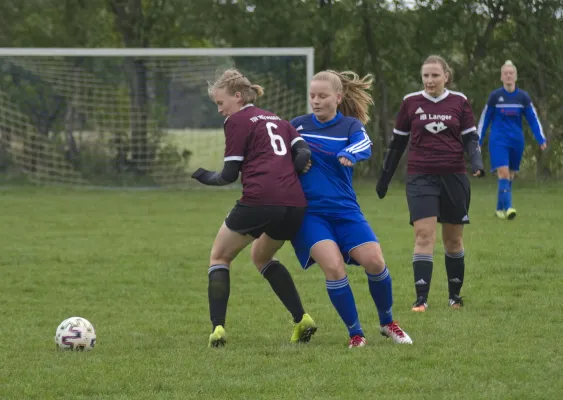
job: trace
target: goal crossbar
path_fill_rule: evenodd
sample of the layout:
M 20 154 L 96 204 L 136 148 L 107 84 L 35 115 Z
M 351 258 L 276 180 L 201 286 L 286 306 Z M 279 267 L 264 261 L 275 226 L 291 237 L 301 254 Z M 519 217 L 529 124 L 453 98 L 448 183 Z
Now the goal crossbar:
M 291 56 L 301 56 L 314 57 L 314 48 L 310 47 L 272 47 L 268 48 L 0 48 L 0 56 L 88 56 L 109 57 L 116 56 L 120 57 L 135 56 L 143 56 L 147 57 L 156 56 L 282 56 L 286 55 Z
M 0 57 L 5 56 L 29 56 L 42 57 L 65 56 L 92 57 L 152 57 L 213 56 L 238 56 L 242 57 L 263 56 L 306 56 L 306 62 L 307 88 L 306 93 L 308 93 L 308 83 L 312 80 L 314 73 L 314 47 L 298 47 L 244 48 L 240 48 L 0 48 Z M 309 113 L 311 111 L 310 104 L 308 106 Z

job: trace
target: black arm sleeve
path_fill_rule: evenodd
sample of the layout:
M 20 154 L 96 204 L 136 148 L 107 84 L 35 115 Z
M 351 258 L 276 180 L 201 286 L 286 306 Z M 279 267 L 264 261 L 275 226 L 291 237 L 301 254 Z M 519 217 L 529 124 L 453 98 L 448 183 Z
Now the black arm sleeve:
M 483 173 L 480 175 L 484 175 L 484 167 L 482 159 L 482 156 L 479 144 L 479 137 L 475 131 L 462 135 L 462 139 L 465 151 L 467 152 L 471 165 L 472 170 L 474 173 L 480 170 Z
M 207 170 L 200 168 L 192 174 L 192 178 L 196 179 L 203 184 L 213 186 L 221 186 L 229 184 L 235 182 L 238 178 L 240 170 L 242 163 L 241 161 L 226 161 L 224 164 L 223 170 L 220 172 L 207 171 Z
M 311 151 L 309 145 L 303 140 L 299 140 L 293 144 L 292 149 L 292 153 L 293 161 L 295 168 L 298 173 L 301 173 L 307 164 L 311 157 Z
M 389 184 L 394 174 L 402 156 L 408 144 L 409 137 L 404 135 L 394 134 L 391 142 L 388 149 L 385 154 L 384 158 L 383 169 L 382 174 L 380 179 L 382 183 Z

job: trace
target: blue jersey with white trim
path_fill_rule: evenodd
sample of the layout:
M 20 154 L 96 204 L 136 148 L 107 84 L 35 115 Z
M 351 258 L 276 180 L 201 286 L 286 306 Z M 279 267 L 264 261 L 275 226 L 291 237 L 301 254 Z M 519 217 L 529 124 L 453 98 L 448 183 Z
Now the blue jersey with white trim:
M 320 214 L 329 214 L 336 215 L 360 210 L 352 184 L 353 168 L 344 166 L 338 161 L 339 157 L 346 157 L 354 164 L 359 161 L 367 159 L 371 156 L 371 149 L 372 143 L 362 123 L 355 118 L 343 116 L 339 111 L 333 120 L 323 123 L 319 122 L 313 113 L 297 117 L 290 122 L 309 145 L 312 152 L 312 167 L 308 172 L 300 176 L 302 187 L 308 202 L 308 212 Z
M 490 95 L 487 103 L 483 109 L 478 127 L 478 132 L 480 139 L 480 144 L 483 144 L 489 124 L 492 122 L 491 131 L 489 142 L 494 145 L 504 145 L 508 146 L 517 145 L 522 145 L 524 141 L 524 136 L 522 128 L 522 117 L 524 115 L 536 139 L 540 145 L 547 142 L 535 108 L 528 93 L 523 90 L 516 88 L 514 92 L 508 92 L 502 87 L 493 91 Z

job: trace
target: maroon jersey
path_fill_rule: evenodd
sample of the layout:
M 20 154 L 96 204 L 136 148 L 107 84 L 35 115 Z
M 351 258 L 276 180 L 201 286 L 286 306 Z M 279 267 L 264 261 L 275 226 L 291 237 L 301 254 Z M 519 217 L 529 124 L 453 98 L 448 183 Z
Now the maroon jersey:
M 396 122 L 394 133 L 401 135 L 410 135 L 410 148 L 408 156 L 408 174 L 422 173 L 435 174 L 465 173 L 466 169 L 462 136 L 476 130 L 472 109 L 465 95 L 459 92 L 450 91 L 446 90 L 441 96 L 434 98 L 424 91 L 412 93 L 404 97 Z
M 305 207 L 307 203 L 293 163 L 292 152 L 292 147 L 298 140 L 303 140 L 291 124 L 268 111 L 258 108 L 253 105 L 247 105 L 237 112 L 231 115 L 225 122 L 224 128 L 226 141 L 225 156 L 225 161 L 235 160 L 242 161 L 241 180 L 243 187 L 243 195 L 240 201 L 245 204 L 254 205 L 269 205 Z

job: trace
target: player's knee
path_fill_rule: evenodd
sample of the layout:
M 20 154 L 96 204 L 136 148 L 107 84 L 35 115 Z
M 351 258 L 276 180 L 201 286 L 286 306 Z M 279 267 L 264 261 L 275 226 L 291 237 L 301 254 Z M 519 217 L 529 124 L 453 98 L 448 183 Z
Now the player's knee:
M 234 258 L 231 254 L 223 249 L 214 246 L 211 251 L 210 258 L 210 265 L 225 265 L 230 266 L 230 265 Z
M 336 280 L 343 279 L 346 275 L 346 270 L 345 265 L 343 260 L 336 260 L 332 261 L 322 263 L 320 266 L 324 273 L 327 280 Z
M 263 242 L 255 241 L 251 249 L 250 254 L 252 262 L 259 271 L 265 266 L 273 260 L 276 252 L 277 252 L 277 246 L 274 247 L 265 245 Z
M 508 168 L 509 167 L 499 167 L 497 170 L 497 175 L 499 179 L 509 179 L 510 177 L 510 172 Z
M 374 274 L 378 274 L 384 271 L 385 265 L 385 261 L 383 255 L 381 251 L 372 251 L 362 257 L 361 264 L 363 266 L 367 273 Z
M 362 265 L 366 271 L 367 273 L 374 274 L 378 274 L 382 272 L 385 268 L 385 262 L 383 258 L 383 257 L 378 255 L 378 256 L 371 257 L 363 264 Z
M 462 251 L 463 249 L 463 241 L 461 237 L 455 237 L 451 238 L 444 238 L 443 241 L 446 252 L 451 253 L 458 253 Z
M 429 229 L 418 229 L 415 234 L 415 246 L 419 248 L 426 249 L 433 248 L 435 239 L 435 232 Z
M 260 269 L 260 265 L 264 262 L 268 262 L 266 261 L 261 253 L 253 243 L 250 253 L 252 263 L 259 269 Z
M 272 261 L 273 257 L 274 256 L 267 256 L 258 252 L 251 252 L 251 258 L 252 262 L 258 270 L 259 271 L 261 271 L 264 266 L 265 266 Z

